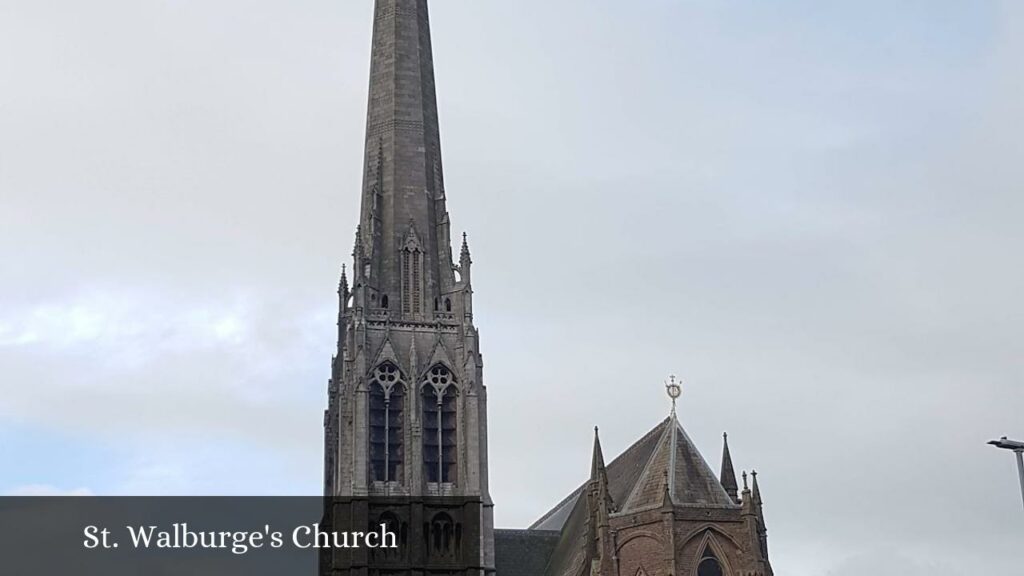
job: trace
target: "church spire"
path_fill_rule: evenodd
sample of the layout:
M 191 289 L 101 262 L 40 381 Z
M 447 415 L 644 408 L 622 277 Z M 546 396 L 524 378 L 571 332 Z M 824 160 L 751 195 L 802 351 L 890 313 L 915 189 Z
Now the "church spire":
M 353 511 L 366 510 L 364 498 L 404 496 L 404 503 L 392 502 L 388 508 L 409 527 L 409 543 L 425 542 L 436 529 L 417 520 L 447 514 L 465 544 L 443 558 L 453 573 L 494 574 L 493 502 L 489 494 L 487 435 L 487 398 L 478 332 L 472 317 L 472 293 L 468 282 L 457 282 L 444 190 L 427 0 L 375 0 L 360 217 L 356 234 L 348 298 L 343 298 L 339 320 L 339 348 L 332 366 L 332 389 L 325 428 L 325 483 L 327 494 L 351 499 L 344 507 L 349 518 L 359 517 Z M 333 571 L 349 572 L 355 561 L 365 567 L 366 555 L 333 559 Z M 410 571 L 423 574 L 429 555 L 410 552 Z
M 728 433 L 723 433 L 723 450 L 722 463 L 720 477 L 720 482 L 734 502 L 738 502 L 739 500 L 737 481 L 728 442 Z
M 451 291 L 455 283 L 444 189 L 427 0 L 376 0 L 365 147 L 365 161 L 361 216 L 369 264 L 367 283 L 379 296 L 378 303 L 387 295 L 391 303 L 390 314 L 412 320 L 424 320 L 429 310 L 428 303 Z

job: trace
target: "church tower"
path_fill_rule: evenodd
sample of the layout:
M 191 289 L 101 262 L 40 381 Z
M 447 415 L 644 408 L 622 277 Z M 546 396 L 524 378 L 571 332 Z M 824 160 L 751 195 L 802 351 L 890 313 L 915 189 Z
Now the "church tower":
M 370 575 L 382 566 L 390 574 L 488 574 L 494 571 L 493 506 L 488 489 L 486 396 L 478 332 L 473 322 L 470 250 L 464 234 L 457 263 L 453 255 L 443 176 L 427 0 L 376 0 L 375 6 L 360 222 L 355 234 L 351 276 L 344 268 L 339 286 L 338 351 L 333 361 L 325 423 L 325 495 L 334 500 L 334 520 L 363 528 L 387 524 L 400 534 L 401 546 L 386 557 L 358 551 L 335 553 L 327 573 Z

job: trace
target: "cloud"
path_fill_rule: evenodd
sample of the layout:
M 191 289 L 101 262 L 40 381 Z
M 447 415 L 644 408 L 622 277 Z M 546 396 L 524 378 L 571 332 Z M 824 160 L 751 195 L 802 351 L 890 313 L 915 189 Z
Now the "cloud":
M 166 457 L 132 466 L 118 487 L 108 486 L 103 491 L 188 493 L 187 486 L 203 487 L 193 476 L 218 458 L 205 453 L 206 465 L 196 457 L 216 437 L 219 457 L 293 461 L 298 469 L 306 469 L 303 491 L 314 493 L 321 457 L 316 439 L 320 435 L 322 399 L 326 386 L 322 373 L 331 353 L 331 313 L 303 307 L 303 303 L 281 302 L 282 296 L 234 294 L 199 299 L 183 298 L 167 291 L 110 286 L 73 292 L 63 299 L 44 300 L 0 312 L 0 320 L 6 329 L 0 338 L 0 359 L 6 370 L 0 382 L 0 417 L 113 445 L 133 444 L 125 454 L 149 454 L 158 444 Z M 161 492 L 156 469 L 165 470 L 174 446 L 184 449 L 177 464 L 180 475 L 165 473 Z M 261 493 L 258 482 L 239 486 L 241 492 Z M 218 483 L 209 487 L 223 493 L 231 488 Z
M 894 550 L 886 549 L 879 549 L 848 558 L 840 563 L 837 567 L 828 571 L 826 576 L 862 576 L 869 574 L 876 576 L 962 576 L 966 573 L 955 570 L 934 560 L 919 560 L 911 558 Z
M 4 495 L 9 496 L 33 497 L 44 496 L 48 497 L 57 496 L 93 496 L 94 494 L 89 488 L 62 489 L 49 485 L 25 485 L 12 488 L 4 492 Z

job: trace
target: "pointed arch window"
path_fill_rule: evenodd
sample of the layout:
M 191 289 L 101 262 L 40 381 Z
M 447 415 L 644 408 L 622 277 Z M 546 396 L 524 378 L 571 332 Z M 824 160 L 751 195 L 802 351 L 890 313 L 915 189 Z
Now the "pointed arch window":
M 434 516 L 430 522 L 425 525 L 424 537 L 429 556 L 435 558 L 451 558 L 459 556 L 461 552 L 462 528 L 460 523 L 456 522 L 447 513 L 441 512 Z
M 383 524 L 387 532 L 395 534 L 398 546 L 395 548 L 383 547 L 370 549 L 371 560 L 376 561 L 389 561 L 402 560 L 405 556 L 408 540 L 408 524 L 391 511 L 386 511 L 380 515 L 376 521 L 371 523 L 367 530 L 370 532 L 377 532 Z
M 428 371 L 423 388 L 423 449 L 424 477 L 428 483 L 455 483 L 457 479 L 457 403 L 458 393 L 454 383 L 454 378 L 449 369 L 441 365 L 436 365 Z
M 713 551 L 710 545 L 705 546 L 697 571 L 697 576 L 724 576 L 724 571 L 717 557 Z
M 374 370 L 372 382 L 370 383 L 369 408 L 370 473 L 372 482 L 400 482 L 404 468 L 404 424 L 405 386 L 399 370 L 394 364 L 385 363 Z

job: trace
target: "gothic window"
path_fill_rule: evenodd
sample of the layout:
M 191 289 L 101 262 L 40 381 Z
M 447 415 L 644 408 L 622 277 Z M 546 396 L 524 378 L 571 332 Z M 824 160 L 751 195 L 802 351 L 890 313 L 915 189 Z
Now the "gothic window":
M 423 273 L 422 253 L 419 248 L 407 248 L 402 251 L 402 309 L 404 314 L 422 314 Z
M 383 547 L 371 549 L 371 558 L 374 560 L 400 560 L 403 556 L 403 551 L 407 549 L 408 525 L 400 520 L 394 513 L 387 511 L 380 515 L 376 522 L 371 523 L 368 530 L 370 532 L 378 532 L 383 524 L 387 532 L 395 534 L 397 542 L 397 548 Z
M 423 388 L 423 445 L 424 475 L 428 483 L 455 483 L 457 468 L 457 392 L 451 372 L 445 366 L 437 365 L 428 372 Z
M 369 404 L 371 481 L 392 482 L 400 481 L 403 472 L 404 454 L 403 430 L 404 424 L 405 388 L 399 369 L 391 363 L 385 363 L 375 369 L 370 387 Z
M 698 565 L 697 576 L 724 576 L 724 572 L 721 565 L 710 546 L 707 546 Z
M 389 299 L 387 295 L 386 294 L 381 297 L 381 307 L 384 309 L 388 309 L 389 305 Z
M 452 303 L 450 298 L 446 298 L 445 301 L 445 306 L 446 312 L 451 312 L 452 310 Z
M 436 558 L 454 558 L 460 554 L 462 533 L 461 524 L 454 522 L 450 515 L 442 512 L 437 514 L 425 527 L 424 535 L 429 556 Z

